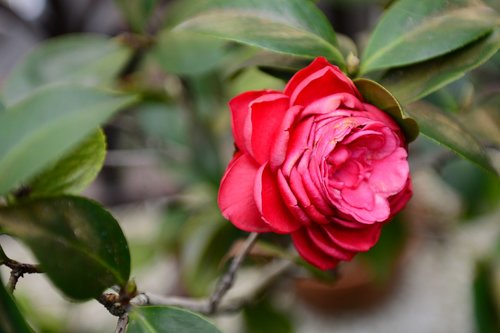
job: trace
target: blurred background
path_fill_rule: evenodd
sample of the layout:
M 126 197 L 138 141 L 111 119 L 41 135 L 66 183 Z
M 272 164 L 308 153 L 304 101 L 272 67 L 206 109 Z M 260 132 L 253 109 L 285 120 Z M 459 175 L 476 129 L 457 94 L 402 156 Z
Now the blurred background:
M 139 92 L 144 99 L 141 104 L 116 116 L 105 128 L 109 149 L 104 167 L 97 180 L 83 193 L 109 207 L 120 222 L 131 246 L 133 274 L 140 290 L 163 294 L 201 297 L 210 293 L 236 242 L 246 236 L 221 217 L 216 204 L 218 185 L 233 149 L 226 103 L 233 96 L 245 90 L 284 87 L 283 79 L 291 75 L 286 62 L 282 71 L 272 70 L 259 60 L 259 52 L 249 47 L 193 35 L 173 36 L 161 30 L 174 18 L 171 9 L 175 1 L 145 1 L 138 7 L 133 5 L 136 1 L 91 0 L 0 0 L 0 87 L 15 65 L 40 43 L 55 38 L 64 46 L 75 34 L 90 33 L 94 36 L 109 36 L 133 49 L 132 57 L 119 73 L 116 85 L 125 90 Z M 500 180 L 422 136 L 409 147 L 415 194 L 407 209 L 386 227 L 381 240 L 373 250 L 341 265 L 337 271 L 321 274 L 299 266 L 284 269 L 261 290 L 241 312 L 213 318 L 221 330 L 228 333 L 353 332 L 494 332 L 500 325 Z M 500 171 L 500 58 L 498 54 L 483 66 L 425 99 L 425 105 L 452 113 L 471 126 L 479 137 L 487 139 L 496 168 Z M 116 320 L 97 302 L 73 304 L 62 298 L 42 276 L 30 275 L 23 278 L 17 287 L 16 296 L 31 323 L 40 332 L 113 332 Z M 351 40 L 361 46 L 389 1 L 363 0 L 316 1 L 346 44 Z M 288 247 L 289 239 L 279 236 L 265 236 L 251 256 L 230 295 L 245 294 L 257 285 L 274 257 L 283 256 L 273 246 Z M 13 239 L 0 235 L 1 244 L 11 257 L 23 262 L 33 262 L 30 253 Z M 98 50 L 79 45 L 72 57 L 95 57 Z M 44 74 L 33 71 L 33 75 L 50 75 L 50 64 L 68 60 L 47 57 Z M 149 11 L 150 19 L 145 23 L 136 14 L 142 10 Z M 499 2 L 486 1 L 498 10 Z M 253 62 L 255 66 L 241 66 Z

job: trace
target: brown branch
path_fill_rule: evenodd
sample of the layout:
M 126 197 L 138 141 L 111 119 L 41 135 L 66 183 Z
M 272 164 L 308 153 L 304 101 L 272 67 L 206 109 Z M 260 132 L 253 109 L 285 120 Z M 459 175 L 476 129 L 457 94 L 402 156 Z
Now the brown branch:
M 219 312 L 226 312 L 230 309 L 234 309 L 234 304 L 231 303 L 229 307 L 227 306 L 220 308 L 221 301 L 233 285 L 236 277 L 237 272 L 248 254 L 257 240 L 258 233 L 250 233 L 237 254 L 232 260 L 227 272 L 222 276 L 216 285 L 215 289 L 211 296 L 207 299 L 195 299 L 183 297 L 171 296 L 167 297 L 148 293 L 141 293 L 131 300 L 131 303 L 135 305 L 160 305 L 175 306 L 187 309 L 204 314 L 209 315 Z
M 3 254 L 3 259 L 1 263 L 11 269 L 9 280 L 7 285 L 7 289 L 12 292 L 15 290 L 17 284 L 19 279 L 25 275 L 23 274 L 43 273 L 39 265 L 21 263 L 15 260 L 11 259 Z
M 124 333 L 126 332 L 126 328 L 128 324 L 128 317 L 127 313 L 126 313 L 121 316 L 120 316 L 118 320 L 116 330 L 115 328 L 115 333 Z
M 189 310 L 207 315 L 227 313 L 233 313 L 239 311 L 246 305 L 252 301 L 292 267 L 294 263 L 287 260 L 280 260 L 271 263 L 265 266 L 260 273 L 261 277 L 258 282 L 253 285 L 243 294 L 231 297 L 230 295 L 214 309 L 210 309 L 210 298 L 206 299 L 195 299 L 183 297 L 169 296 L 163 296 L 150 293 L 142 293 L 135 297 L 130 303 L 134 305 L 160 305 L 181 307 Z
M 243 245 L 241 250 L 233 259 L 228 270 L 217 283 L 215 290 L 211 296 L 208 303 L 208 313 L 213 314 L 216 310 L 222 299 L 229 289 L 233 286 L 236 274 L 241 265 L 258 238 L 258 233 L 253 232 L 249 234 Z
M 174 306 L 186 309 L 206 315 L 212 315 L 218 313 L 232 313 L 240 310 L 247 304 L 253 300 L 293 266 L 293 262 L 286 260 L 280 260 L 272 262 L 263 268 L 261 274 L 261 278 L 243 294 L 223 299 L 234 284 L 237 272 L 248 254 L 257 240 L 258 233 L 251 233 L 240 248 L 237 254 L 233 258 L 227 271 L 219 280 L 214 291 L 210 297 L 201 299 L 195 299 L 187 297 L 169 296 L 162 296 L 147 292 L 136 294 L 134 289 L 133 297 L 127 299 L 130 302 L 122 302 L 120 296 L 123 290 L 103 294 L 97 300 L 107 308 L 110 313 L 120 318 L 117 327 L 116 332 L 122 332 L 126 326 L 128 321 L 126 317 L 129 303 L 136 306 L 149 305 L 155 305 Z

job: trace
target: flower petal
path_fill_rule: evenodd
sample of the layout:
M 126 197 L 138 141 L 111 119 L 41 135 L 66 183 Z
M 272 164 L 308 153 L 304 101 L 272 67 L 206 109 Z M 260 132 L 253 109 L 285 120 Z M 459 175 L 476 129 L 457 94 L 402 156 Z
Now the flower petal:
M 249 107 L 250 103 L 259 97 L 263 95 L 274 93 L 274 91 L 270 90 L 263 90 L 259 91 L 251 91 L 243 93 L 235 97 L 228 102 L 231 112 L 231 122 L 233 135 L 235 143 L 238 149 L 243 151 L 245 150 L 243 137 L 244 133 L 244 124 L 246 119 L 249 112 Z
M 218 204 L 223 216 L 233 223 L 237 228 L 250 232 L 267 232 L 271 230 L 267 224 L 262 220 L 254 199 L 254 186 L 258 168 L 252 158 L 239 152 L 233 159 L 229 165 L 221 182 L 218 197 Z
M 270 93 L 261 96 L 250 103 L 250 110 L 245 121 L 244 134 L 244 141 L 248 152 L 261 164 L 266 163 L 270 157 L 270 151 L 274 144 L 275 138 L 282 123 L 283 118 L 289 107 L 289 97 L 280 93 Z
M 370 225 L 366 225 L 362 228 L 347 228 L 333 223 L 323 227 L 324 228 L 329 238 L 340 247 L 350 251 L 359 252 L 367 251 L 376 244 L 380 236 L 383 223 L 378 223 Z
M 326 96 L 339 93 L 346 93 L 351 94 L 362 100 L 361 96 L 351 80 L 336 66 L 330 64 L 323 58 L 317 58 L 311 65 L 300 71 L 292 78 L 285 88 L 285 94 L 289 95 L 291 100 L 292 105 L 299 105 L 306 106 L 315 101 Z
M 302 228 L 292 234 L 292 240 L 296 249 L 301 256 L 307 261 L 313 265 L 323 270 L 332 269 L 337 266 L 340 260 L 337 258 L 328 255 L 320 250 L 312 240 L 311 240 L 306 228 Z
M 291 213 L 287 208 L 284 202 L 277 184 L 276 176 L 272 174 L 272 172 L 268 164 L 261 166 L 258 172 L 255 184 L 255 201 L 264 221 L 277 233 L 290 233 L 300 228 L 301 224 Z

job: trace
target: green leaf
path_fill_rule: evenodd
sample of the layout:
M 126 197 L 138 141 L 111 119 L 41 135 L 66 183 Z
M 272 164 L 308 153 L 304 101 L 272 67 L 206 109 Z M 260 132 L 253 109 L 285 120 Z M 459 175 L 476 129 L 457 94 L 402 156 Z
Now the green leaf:
M 256 304 L 251 304 L 245 307 L 243 312 L 245 323 L 246 333 L 260 333 L 264 332 L 281 333 L 293 333 L 293 327 L 291 321 L 291 314 L 285 312 L 276 308 L 268 299 Z
M 380 81 L 401 103 L 406 104 L 417 100 L 460 78 L 467 72 L 477 67 L 482 64 L 496 53 L 500 48 L 500 29 L 496 29 L 493 33 L 465 47 L 438 58 L 410 66 L 394 69 L 387 72 Z
M 478 333 L 491 333 L 500 331 L 500 301 L 498 298 L 498 292 L 495 292 L 495 286 L 498 285 L 500 275 L 500 263 L 498 259 L 486 260 L 481 261 L 476 264 L 476 270 L 473 283 L 473 301 L 476 328 Z
M 430 59 L 445 54 L 462 47 L 486 35 L 492 31 L 496 24 L 498 17 L 492 9 L 472 1 L 458 0 L 453 1 L 443 0 L 400 0 L 390 7 L 376 27 L 363 54 L 360 72 L 365 73 L 386 68 L 406 65 Z
M 158 42 L 152 52 L 154 58 L 166 72 L 174 74 L 189 75 L 194 75 L 203 73 L 213 69 L 219 65 L 227 52 L 225 48 L 227 42 L 223 40 L 209 37 L 186 31 L 175 31 L 163 30 L 158 38 Z
M 15 67 L 5 83 L 1 96 L 8 107 L 30 94 L 36 89 L 44 85 L 58 83 L 77 83 L 89 86 L 106 85 L 112 82 L 127 62 L 131 54 L 131 50 L 120 44 L 114 39 L 96 35 L 70 35 L 51 39 L 43 43 L 35 49 Z
M 43 270 L 55 285 L 69 297 L 76 300 L 85 300 L 98 296 L 104 289 L 116 284 L 125 285 L 129 277 L 130 271 L 130 257 L 127 242 L 119 225 L 112 215 L 95 202 L 84 198 L 71 196 L 36 199 L 11 206 L 0 208 L 0 230 L 5 233 L 19 238 L 29 246 L 40 263 Z
M 135 32 L 143 32 L 145 31 L 150 17 L 153 12 L 157 0 L 114 0 L 120 8 L 124 16 L 131 27 Z
M 344 66 L 344 59 L 338 49 L 334 31 L 326 18 L 311 1 L 295 0 L 276 0 L 272 1 L 264 0 L 185 0 L 177 2 L 177 6 L 170 12 L 169 25 L 176 31 L 183 30 L 192 31 L 263 48 L 277 52 L 309 57 L 324 56 L 340 66 Z
M 5 288 L 3 283 L 0 278 L 0 332 L 5 333 L 32 333 L 33 331 L 29 326 L 25 320 L 22 314 L 19 310 L 12 296 Z
M 98 130 L 85 139 L 79 146 L 61 159 L 56 164 L 39 174 L 32 180 L 28 186 L 31 197 L 55 195 L 66 193 L 71 193 L 76 194 L 80 192 L 95 179 L 104 162 L 106 151 L 106 139 L 102 130 Z
M 415 120 L 406 116 L 403 111 L 399 103 L 393 95 L 379 84 L 368 79 L 362 78 L 354 80 L 356 86 L 366 101 L 374 105 L 391 116 L 401 127 L 405 135 L 408 142 L 415 140 L 419 133 L 419 127 Z
M 129 315 L 129 320 L 128 333 L 188 333 L 222 333 L 215 326 L 206 319 L 199 315 L 188 311 L 177 308 L 164 306 L 146 306 L 144 307 L 134 307 Z
M 443 112 L 439 109 L 427 103 L 422 102 L 409 105 L 405 110 L 408 114 L 416 120 L 419 125 L 421 133 L 439 143 L 447 147 L 453 151 L 496 175 L 495 169 L 492 165 L 489 157 L 482 146 L 478 141 L 473 134 L 468 131 L 459 121 L 450 114 Z
M 12 106 L 0 115 L 0 195 L 5 194 L 46 168 L 73 148 L 115 112 L 133 102 L 136 97 L 102 91 L 97 89 L 71 85 L 47 87 L 38 91 L 28 98 Z
M 5 106 L 0 99 L 0 113 L 4 112 L 5 110 Z

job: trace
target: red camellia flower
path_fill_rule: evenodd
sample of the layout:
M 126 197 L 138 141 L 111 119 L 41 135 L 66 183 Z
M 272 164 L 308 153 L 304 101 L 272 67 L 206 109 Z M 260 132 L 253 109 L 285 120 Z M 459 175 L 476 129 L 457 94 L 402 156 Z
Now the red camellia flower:
M 283 92 L 269 90 L 245 92 L 229 102 L 232 115 L 232 127 L 236 150 L 221 182 L 218 201 L 222 214 L 237 227 L 245 231 L 290 234 L 297 250 L 304 259 L 321 269 L 334 268 L 340 261 L 351 260 L 356 253 L 369 250 L 378 241 L 383 224 L 402 209 L 412 194 L 407 155 L 407 143 L 400 127 L 386 114 L 374 106 L 366 103 L 351 80 L 324 58 L 317 58 L 307 67 L 296 73 L 287 84 Z

